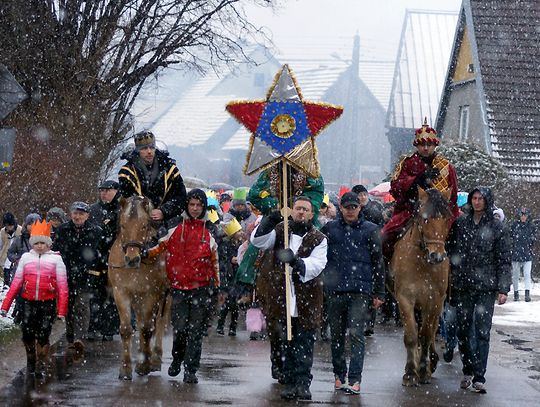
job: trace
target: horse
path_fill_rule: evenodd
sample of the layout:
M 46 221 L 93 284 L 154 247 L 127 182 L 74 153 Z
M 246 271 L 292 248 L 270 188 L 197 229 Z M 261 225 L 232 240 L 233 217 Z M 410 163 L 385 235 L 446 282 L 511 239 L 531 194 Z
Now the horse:
M 448 204 L 450 196 L 450 190 L 441 193 L 433 188 L 424 190 L 418 186 L 419 199 L 414 215 L 400 240 L 396 243 L 390 265 L 390 270 L 394 285 L 393 289 L 399 308 L 404 327 L 404 344 L 408 353 L 402 383 L 405 387 L 429 383 L 438 363 L 439 357 L 435 349 L 435 337 L 447 290 L 449 273 L 449 260 L 445 250 L 445 242 L 449 232 L 449 222 L 452 216 Z
M 134 196 L 127 199 L 120 198 L 119 231 L 110 251 L 109 258 L 108 276 L 120 317 L 120 331 L 123 347 L 123 352 L 119 374 L 119 380 L 132 380 L 131 343 L 133 333 L 131 311 L 135 312 L 137 327 L 140 333 L 139 346 L 139 357 L 135 367 L 136 374 L 145 375 L 161 369 L 162 341 L 167 321 L 167 309 L 171 309 L 167 294 L 169 285 L 165 269 L 164 257 L 160 256 L 150 260 L 142 259 L 143 250 L 156 233 L 150 214 L 153 208 L 151 201 L 147 197 Z M 151 349 L 151 339 L 155 340 Z

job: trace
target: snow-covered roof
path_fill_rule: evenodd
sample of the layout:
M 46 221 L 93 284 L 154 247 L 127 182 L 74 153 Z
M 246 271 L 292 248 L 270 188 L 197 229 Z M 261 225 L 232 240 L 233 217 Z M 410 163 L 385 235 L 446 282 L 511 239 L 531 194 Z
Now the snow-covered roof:
M 493 155 L 499 159 L 512 175 L 532 181 L 540 181 L 540 2 L 533 0 L 499 1 L 487 0 L 469 0 L 472 24 L 478 57 L 482 84 L 486 100 L 487 112 L 486 116 Z
M 254 67 L 244 67 L 233 72 L 226 66 L 218 72 L 210 71 L 203 76 L 191 73 L 182 77 L 180 72 L 165 72 L 160 80 L 160 88 L 157 94 L 150 89 L 143 92 L 135 107 L 135 117 L 138 127 L 151 129 L 161 141 L 168 145 L 183 147 L 199 145 L 218 140 L 223 149 L 247 149 L 250 136 L 243 126 L 237 125 L 232 129 L 228 124 L 232 119 L 225 110 L 225 105 L 233 99 L 264 99 L 274 77 L 280 66 L 285 63 L 289 64 L 297 78 L 305 100 L 339 103 L 339 101 L 327 100 L 324 96 L 327 91 L 351 65 L 350 55 L 353 42 L 349 40 L 349 55 L 311 58 L 277 53 L 263 61 L 260 57 L 256 57 L 260 64 Z M 390 89 L 393 64 L 389 61 L 359 61 L 359 76 L 382 106 L 386 106 Z M 265 53 L 259 48 L 253 48 L 251 55 Z
M 411 128 L 419 127 L 425 116 L 429 121 L 432 125 L 435 121 L 452 48 L 455 30 L 459 14 L 455 12 L 416 10 L 407 10 L 405 16 L 395 69 L 388 107 L 386 127 Z

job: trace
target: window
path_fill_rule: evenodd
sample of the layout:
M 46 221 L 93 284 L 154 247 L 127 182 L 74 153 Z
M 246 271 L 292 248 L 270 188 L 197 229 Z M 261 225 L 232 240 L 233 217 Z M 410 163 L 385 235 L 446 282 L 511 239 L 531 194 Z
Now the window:
M 469 106 L 465 105 L 460 107 L 460 113 L 459 134 L 459 141 L 466 141 L 468 137 L 469 123 Z

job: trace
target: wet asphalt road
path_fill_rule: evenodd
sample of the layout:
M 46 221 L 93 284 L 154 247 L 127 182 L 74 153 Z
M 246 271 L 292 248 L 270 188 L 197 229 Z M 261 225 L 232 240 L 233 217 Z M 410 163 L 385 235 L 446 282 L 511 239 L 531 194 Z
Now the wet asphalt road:
M 95 342 L 88 345 L 84 360 L 77 363 L 66 357 L 60 344 L 54 355 L 52 376 L 44 382 L 28 379 L 22 373 L 0 390 L 0 406 L 165 406 L 194 405 L 267 406 L 294 405 L 296 402 L 281 402 L 279 395 L 281 386 L 270 377 L 269 347 L 268 341 L 249 341 L 246 331 L 240 331 L 236 338 L 218 337 L 212 333 L 205 339 L 198 385 L 182 383 L 183 372 L 176 378 L 167 377 L 167 369 L 170 362 L 171 336 L 166 336 L 163 370 L 142 378 L 135 374 L 132 382 L 118 380 L 120 341 L 116 335 L 114 342 Z M 401 387 L 401 379 L 405 358 L 401 329 L 390 327 L 377 327 L 375 336 L 367 339 L 366 356 L 361 396 L 351 396 L 333 390 L 333 377 L 328 342 L 317 342 L 312 385 L 313 401 L 300 403 L 306 405 L 406 406 L 538 406 L 540 398 L 540 382 L 526 378 L 524 373 L 516 369 L 503 368 L 491 359 L 488 365 L 487 380 L 487 394 L 482 395 L 460 390 L 461 364 L 457 355 L 453 363 L 439 365 L 431 384 L 415 388 Z

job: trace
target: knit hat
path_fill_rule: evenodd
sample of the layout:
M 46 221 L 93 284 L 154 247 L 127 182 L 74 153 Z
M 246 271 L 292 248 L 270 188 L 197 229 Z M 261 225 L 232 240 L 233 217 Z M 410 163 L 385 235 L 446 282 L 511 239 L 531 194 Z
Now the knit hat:
M 435 145 L 439 145 L 439 139 L 437 135 L 436 131 L 427 124 L 427 117 L 426 117 L 423 124 L 421 128 L 416 129 L 413 144 L 415 146 L 422 143 L 431 143 Z
M 497 208 L 493 210 L 493 215 L 498 215 L 501 222 L 503 222 L 505 218 L 505 216 L 503 210 L 501 208 Z
M 233 190 L 232 203 L 233 206 L 239 204 L 246 204 L 247 195 L 248 189 L 246 188 L 241 187 Z
M 4 227 L 7 226 L 11 225 L 12 226 L 17 226 L 17 222 L 15 217 L 12 213 L 8 212 L 4 213 L 2 222 Z
M 139 151 L 143 149 L 148 147 L 152 148 L 156 148 L 156 142 L 155 137 L 153 133 L 149 131 L 144 131 L 138 133 L 134 135 L 134 140 L 137 151 Z
M 33 223 L 30 237 L 29 242 L 32 245 L 36 244 L 41 242 L 46 244 L 50 247 L 52 245 L 52 241 L 50 236 L 51 232 L 51 224 L 45 221 L 38 220 Z
M 46 218 L 47 221 L 55 220 L 59 220 L 63 223 L 67 221 L 66 213 L 61 208 L 57 207 L 51 207 L 47 213 Z
M 353 186 L 352 191 L 353 192 L 357 194 L 364 193 L 364 192 L 366 193 L 368 192 L 365 186 L 358 184 L 360 185 L 357 185 Z
M 36 213 L 29 213 L 25 218 L 24 224 L 27 225 L 31 225 L 36 221 L 41 221 L 42 219 L 40 215 Z

